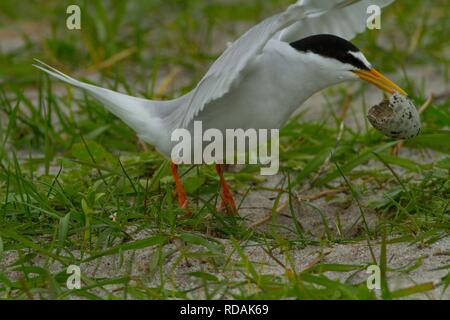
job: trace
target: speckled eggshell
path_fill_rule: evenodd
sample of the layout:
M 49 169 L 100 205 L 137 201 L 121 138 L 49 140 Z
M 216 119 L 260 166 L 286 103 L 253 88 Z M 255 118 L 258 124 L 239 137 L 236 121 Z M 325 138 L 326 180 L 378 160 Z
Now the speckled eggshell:
M 410 139 L 415 137 L 420 133 L 421 127 L 419 114 L 415 106 L 409 98 L 398 93 L 394 93 L 390 98 L 377 105 L 374 106 L 369 110 L 368 119 L 372 126 L 381 132 L 386 136 L 397 139 Z

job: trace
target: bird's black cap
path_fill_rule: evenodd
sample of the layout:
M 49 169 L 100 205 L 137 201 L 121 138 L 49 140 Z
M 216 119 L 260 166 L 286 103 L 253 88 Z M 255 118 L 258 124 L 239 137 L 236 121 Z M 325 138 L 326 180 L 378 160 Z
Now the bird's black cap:
M 297 50 L 303 52 L 311 52 L 328 58 L 332 58 L 341 61 L 339 62 L 350 64 L 359 69 L 369 70 L 367 66 L 360 60 L 348 52 L 356 53 L 361 51 L 357 47 L 350 42 L 337 36 L 328 34 L 321 34 L 307 37 L 289 44 Z

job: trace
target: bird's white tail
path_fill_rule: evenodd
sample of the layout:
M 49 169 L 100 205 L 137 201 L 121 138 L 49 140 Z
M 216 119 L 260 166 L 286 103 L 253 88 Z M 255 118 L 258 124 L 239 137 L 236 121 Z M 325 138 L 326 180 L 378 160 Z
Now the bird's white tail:
M 111 112 L 123 121 L 130 127 L 137 132 L 138 136 L 145 137 L 146 142 L 153 144 L 157 143 L 158 136 L 164 134 L 161 130 L 161 123 L 173 110 L 178 104 L 176 100 L 168 101 L 156 101 L 139 98 L 123 94 L 110 90 L 85 83 L 77 80 L 36 59 L 37 64 L 34 64 L 35 67 L 56 78 L 73 86 L 84 90 L 100 102 Z

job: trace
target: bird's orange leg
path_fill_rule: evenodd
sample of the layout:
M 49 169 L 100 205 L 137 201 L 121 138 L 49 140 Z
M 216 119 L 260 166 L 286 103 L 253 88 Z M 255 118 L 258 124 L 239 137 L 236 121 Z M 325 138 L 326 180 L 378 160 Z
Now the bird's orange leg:
M 187 208 L 187 197 L 183 186 L 181 182 L 181 179 L 178 173 L 178 168 L 176 164 L 171 161 L 170 160 L 170 165 L 171 173 L 175 182 L 176 190 L 177 195 L 180 208 L 185 209 Z
M 221 209 L 226 209 L 228 214 L 231 215 L 237 215 L 238 213 L 232 194 L 226 181 L 223 175 L 222 165 L 218 164 L 215 165 L 215 166 L 217 174 L 218 174 L 220 178 L 221 192 L 221 199 L 222 197 L 221 205 Z

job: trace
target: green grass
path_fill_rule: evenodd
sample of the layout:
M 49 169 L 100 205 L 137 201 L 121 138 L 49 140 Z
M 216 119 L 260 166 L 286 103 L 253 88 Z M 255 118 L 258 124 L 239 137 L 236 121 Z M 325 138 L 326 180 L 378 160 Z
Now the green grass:
M 351 282 L 352 275 L 365 270 L 367 265 L 317 263 L 300 271 L 294 257 L 297 251 L 312 245 L 325 250 L 336 244 L 355 244 L 365 240 L 374 249 L 381 247 L 381 254 L 372 256 L 386 274 L 393 273 L 386 251 L 394 243 L 428 246 L 447 236 L 450 229 L 450 100 L 447 92 L 435 92 L 437 97 L 422 116 L 423 132 L 419 137 L 406 143 L 400 157 L 390 154 L 394 142 L 385 138 L 365 124 L 355 129 L 345 126 L 337 146 L 335 141 L 340 134 L 340 108 L 351 93 L 342 86 L 326 90 L 327 103 L 320 120 L 304 121 L 304 112 L 292 119 L 282 131 L 281 152 L 281 170 L 286 182 L 274 203 L 268 229 L 251 229 L 245 219 L 225 216 L 216 210 L 218 199 L 218 180 L 212 167 L 183 167 L 183 179 L 193 206 L 193 218 L 186 218 L 178 208 L 167 162 L 151 148 L 145 152 L 132 131 L 92 99 L 49 79 L 30 65 L 35 57 L 81 78 L 95 74 L 97 84 L 138 96 L 172 98 L 191 90 L 218 54 L 217 42 L 221 47 L 257 21 L 282 9 L 292 1 L 230 1 L 229 5 L 218 1 L 76 1 L 83 8 L 82 31 L 66 31 L 65 24 L 67 1 L 4 1 L 0 3 L 0 29 L 20 30 L 26 24 L 42 24 L 49 29 L 49 36 L 38 39 L 23 33 L 24 45 L 17 49 L 0 51 L 0 273 L 0 297 L 8 299 L 48 298 L 63 299 L 78 297 L 93 299 L 239 298 L 244 299 L 395 299 L 434 289 L 430 283 L 422 283 L 397 291 L 390 291 L 388 282 L 383 285 L 380 296 L 368 290 L 364 282 Z M 449 66 L 447 32 L 449 28 L 450 2 L 442 0 L 433 2 L 433 8 L 411 1 L 397 3 L 384 11 L 382 32 L 365 32 L 355 40 L 378 70 L 395 73 L 418 106 L 426 102 L 424 79 L 411 76 L 411 70 L 426 67 L 448 88 Z M 323 219 L 323 235 L 312 234 L 295 215 L 295 193 L 326 190 L 345 189 L 345 202 L 355 203 L 363 220 L 370 209 L 377 214 L 376 224 L 347 235 L 328 229 L 327 215 L 317 208 Z M 72 265 L 92 266 L 109 256 L 116 256 L 121 271 L 111 277 L 83 275 L 83 289 L 71 291 L 66 288 L 66 267 Z M 226 173 L 234 191 L 244 196 L 264 189 L 258 167 L 248 166 L 238 173 Z M 261 272 L 261 262 L 250 257 L 253 249 L 262 250 L 283 272 Z M 288 194 L 289 225 L 277 222 L 276 209 L 283 194 Z M 158 92 L 158 80 L 177 69 L 178 74 L 164 92 Z M 187 284 L 178 281 L 189 264 L 198 266 L 185 274 L 191 280 Z M 365 85 L 351 92 L 353 101 L 364 95 Z M 347 281 L 334 280 L 329 272 L 349 274 Z M 361 106 L 353 102 L 346 117 L 352 118 Z M 146 266 L 138 275 L 130 273 L 134 264 Z M 440 160 L 422 161 L 420 155 L 432 155 Z M 443 292 L 449 283 L 447 274 L 439 289 Z M 325 198 L 332 202 L 336 195 Z M 139 258 L 143 250 L 148 255 Z

